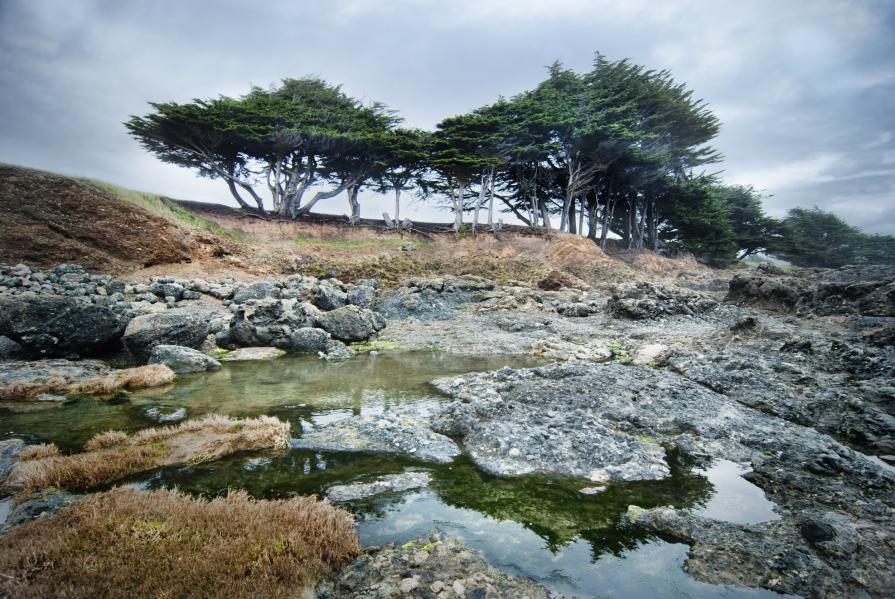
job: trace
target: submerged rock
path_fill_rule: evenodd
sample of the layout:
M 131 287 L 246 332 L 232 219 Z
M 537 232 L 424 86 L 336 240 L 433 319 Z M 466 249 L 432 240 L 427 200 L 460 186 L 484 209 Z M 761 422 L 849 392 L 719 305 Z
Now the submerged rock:
M 431 475 L 426 472 L 406 472 L 399 474 L 384 475 L 372 481 L 332 486 L 326 492 L 327 497 L 332 501 L 341 502 L 353 501 L 387 493 L 396 493 L 428 486 L 431 480 Z
M 186 408 L 180 407 L 179 408 L 163 406 L 157 407 L 148 407 L 143 410 L 143 414 L 149 419 L 159 423 L 164 423 L 177 422 L 186 418 L 187 414 Z
M 292 444 L 293 448 L 333 451 L 363 451 L 406 455 L 422 461 L 440 463 L 449 463 L 461 452 L 458 446 L 449 438 L 433 431 L 420 419 L 410 416 L 388 413 L 379 417 L 365 416 L 357 416 L 335 422 L 305 433 L 302 437 L 293 439 Z
M 186 347 L 173 345 L 158 345 L 152 348 L 148 363 L 153 364 L 164 364 L 178 374 L 187 373 L 202 372 L 219 369 L 221 366 L 220 362 L 200 351 Z
M 73 353 L 87 354 L 114 348 L 124 329 L 124 324 L 111 309 L 68 297 L 49 295 L 18 295 L 0 298 L 0 334 L 10 338 L 30 352 L 51 356 L 62 356 Z
M 221 361 L 239 361 L 262 360 L 271 360 L 279 358 L 287 353 L 283 350 L 272 347 L 244 347 L 227 353 L 221 357 Z
M 507 575 L 487 563 L 481 553 L 465 547 L 456 539 L 442 535 L 433 535 L 399 545 L 391 544 L 369 549 L 341 571 L 334 581 L 324 583 L 318 587 L 318 596 L 336 599 L 384 599 L 406 597 L 456 597 L 479 598 L 547 599 L 551 595 L 547 590 L 530 579 Z

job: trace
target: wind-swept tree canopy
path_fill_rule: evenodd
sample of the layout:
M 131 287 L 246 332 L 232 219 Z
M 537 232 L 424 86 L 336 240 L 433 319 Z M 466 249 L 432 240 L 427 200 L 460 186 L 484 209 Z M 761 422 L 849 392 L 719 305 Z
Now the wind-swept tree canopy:
M 337 195 L 364 182 L 376 169 L 382 141 L 399 120 L 379 104 L 365 106 L 344 94 L 339 88 L 316 78 L 284 79 L 280 86 L 267 89 L 255 88 L 239 99 L 223 97 L 213 100 L 195 100 L 189 103 L 152 103 L 153 112 L 143 117 L 132 117 L 126 124 L 129 131 L 148 150 L 164 161 L 197 169 L 201 176 L 224 179 L 240 206 L 249 207 L 239 191 L 247 192 L 263 212 L 263 200 L 254 189 L 259 182 L 266 185 L 270 193 L 272 209 L 282 215 L 295 217 L 310 210 L 317 202 Z M 327 186 L 305 202 L 305 192 L 317 185 Z
M 828 212 L 796 209 L 782 222 L 764 215 L 761 196 L 749 186 L 726 186 L 699 169 L 722 160 L 710 145 L 721 125 L 707 104 L 665 70 L 652 70 L 627 60 L 612 61 L 597 53 L 589 71 L 579 73 L 557 62 L 548 67 L 545 79 L 531 89 L 441 121 L 432 132 L 400 128 L 400 119 L 380 103 L 363 104 L 320 78 L 287 79 L 267 89 L 255 87 L 242 97 L 151 104 L 153 111 L 125 123 L 132 136 L 161 160 L 196 170 L 202 176 L 223 180 L 241 207 L 298 219 L 321 201 L 346 193 L 350 207 L 349 223 L 359 222 L 361 189 L 394 195 L 394 216 L 382 214 L 388 227 L 401 227 L 401 194 L 416 187 L 420 197 L 449 206 L 454 215 L 454 230 L 461 230 L 465 213 L 472 213 L 471 230 L 475 235 L 484 209 L 488 227 L 496 232 L 495 209 L 511 214 L 530 227 L 553 228 L 588 237 L 605 248 L 612 237 L 622 249 L 685 250 L 710 263 L 723 264 L 758 253 L 772 253 L 798 264 L 821 266 L 857 261 L 882 262 L 892 260 L 893 237 L 863 235 Z M 269 205 L 257 191 L 266 187 Z

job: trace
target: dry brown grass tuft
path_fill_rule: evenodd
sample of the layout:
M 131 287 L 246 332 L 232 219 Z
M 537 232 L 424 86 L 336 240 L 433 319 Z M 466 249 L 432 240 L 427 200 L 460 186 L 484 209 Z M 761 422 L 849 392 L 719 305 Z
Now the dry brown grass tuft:
M 85 445 L 85 450 L 90 451 L 95 451 L 119 445 L 127 441 L 129 437 L 127 434 L 121 431 L 105 431 L 107 432 L 100 433 L 89 439 Z
M 20 453 L 18 457 L 18 461 L 23 461 L 46 458 L 46 457 L 57 456 L 59 453 L 58 447 L 54 444 L 45 444 L 31 445 L 24 448 Z
M 7 477 L 6 485 L 25 494 L 50 486 L 79 490 L 87 489 L 139 472 L 163 466 L 210 461 L 238 451 L 265 449 L 279 449 L 288 447 L 290 424 L 268 416 L 249 419 L 232 419 L 220 416 L 209 416 L 204 418 L 185 422 L 176 426 L 147 429 L 130 436 L 120 432 L 111 431 L 99 434 L 86 443 L 86 452 L 69 455 L 49 454 L 43 457 L 18 462 Z
M 121 389 L 131 389 L 158 386 L 170 383 L 175 379 L 175 373 L 165 365 L 154 364 L 112 371 L 102 375 L 79 379 L 69 373 L 59 370 L 59 374 L 51 372 L 45 376 L 38 376 L 24 380 L 17 380 L 0 387 L 0 400 L 22 401 L 33 400 L 41 394 L 73 394 L 77 393 L 100 394 L 109 394 Z
M 297 497 L 280 501 L 253 500 L 244 492 L 231 492 L 227 497 L 208 500 L 191 498 L 175 491 L 144 492 L 131 489 L 115 489 L 108 492 L 91 495 L 52 517 L 29 522 L 0 537 L 0 596 L 25 599 L 51 597 L 88 598 L 119 597 L 297 597 L 313 588 L 315 580 L 342 566 L 358 554 L 359 546 L 352 515 L 314 497 Z
M 75 393 L 107 394 L 122 389 L 132 389 L 159 386 L 173 382 L 176 376 L 174 372 L 167 366 L 162 364 L 152 364 L 139 367 L 117 370 L 103 376 L 87 379 L 75 385 L 70 392 Z

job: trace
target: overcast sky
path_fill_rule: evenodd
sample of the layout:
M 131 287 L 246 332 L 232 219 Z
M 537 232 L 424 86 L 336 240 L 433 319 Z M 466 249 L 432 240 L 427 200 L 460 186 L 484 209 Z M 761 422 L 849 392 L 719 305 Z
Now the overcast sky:
M 749 183 L 773 196 L 765 200 L 769 213 L 780 216 L 793 206 L 820 206 L 871 232 L 895 234 L 895 3 L 890 0 L 834 1 L 566 0 L 462 0 L 246 1 L 0 0 L 0 161 L 100 179 L 177 198 L 232 203 L 224 183 L 197 178 L 191 171 L 160 163 L 128 137 L 121 123 L 131 115 L 148 112 L 146 102 L 240 95 L 252 85 L 266 86 L 283 78 L 317 74 L 361 99 L 382 101 L 400 112 L 409 125 L 430 128 L 445 116 L 461 113 L 536 85 L 555 58 L 580 71 L 587 69 L 597 49 L 611 59 L 628 57 L 649 67 L 670 69 L 677 80 L 686 82 L 721 118 L 724 128 L 714 144 L 726 156 L 723 175 L 728 182 Z M 363 216 L 378 217 L 389 204 L 364 197 Z M 344 196 L 317 206 L 339 215 L 347 210 Z M 426 206 L 411 207 L 410 217 L 447 219 Z

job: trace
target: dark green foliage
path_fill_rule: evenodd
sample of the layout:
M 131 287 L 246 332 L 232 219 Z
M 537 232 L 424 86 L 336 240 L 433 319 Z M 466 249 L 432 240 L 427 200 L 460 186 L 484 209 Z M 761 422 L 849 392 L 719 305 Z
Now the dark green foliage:
M 743 186 L 719 186 L 715 188 L 715 192 L 727 210 L 729 221 L 733 231 L 740 259 L 759 252 L 766 252 L 771 247 L 778 243 L 781 238 L 781 226 L 780 222 L 766 215 L 762 206 L 761 197 L 751 186 Z
M 868 235 L 846 223 L 837 216 L 814 207 L 813 209 L 794 208 L 782 222 L 782 239 L 770 249 L 773 254 L 798 266 L 835 268 L 848 264 L 866 263 L 877 264 L 895 264 L 895 236 Z
M 551 217 L 558 216 L 559 229 L 588 236 L 605 248 L 609 237 L 620 237 L 622 250 L 685 250 L 714 265 L 760 253 L 775 253 L 798 264 L 823 266 L 855 262 L 891 262 L 893 237 L 867 236 L 830 214 L 817 210 L 794 210 L 783 223 L 764 215 L 761 196 L 749 186 L 726 186 L 694 169 L 720 161 L 720 154 L 708 145 L 719 132 L 720 122 L 703 101 L 667 71 L 655 71 L 626 60 L 610 61 L 598 53 L 589 72 L 578 73 L 557 62 L 550 66 L 546 78 L 532 89 L 440 122 L 433 133 L 397 127 L 401 120 L 379 103 L 365 105 L 319 78 L 287 79 L 270 89 L 254 88 L 243 97 L 152 104 L 153 112 L 143 117 L 133 117 L 125 124 L 134 137 L 161 160 L 197 170 L 200 175 L 225 180 L 234 198 L 247 210 L 251 200 L 262 213 L 265 205 L 255 188 L 266 184 L 275 213 L 294 218 L 309 212 L 318 202 L 347 192 L 353 223 L 360 218 L 359 192 L 364 187 L 395 196 L 395 215 L 385 218 L 389 226 L 400 226 L 400 193 L 416 187 L 423 198 L 448 203 L 454 214 L 454 231 L 464 230 L 463 213 L 473 212 L 471 231 L 475 235 L 481 210 L 486 209 L 488 225 L 494 225 L 494 203 L 532 227 L 552 228 Z
M 668 224 L 662 235 L 669 240 L 665 247 L 686 250 L 712 266 L 725 266 L 735 261 L 737 254 L 736 237 L 727 208 L 709 179 L 697 178 L 674 187 L 674 201 L 665 202 L 662 215 Z
M 154 112 L 142 117 L 133 117 L 125 124 L 129 131 L 148 150 L 164 161 L 197 169 L 201 175 L 225 180 L 233 196 L 245 208 L 249 207 L 239 191 L 248 193 L 263 212 L 263 200 L 253 188 L 260 181 L 267 185 L 275 212 L 293 217 L 306 212 L 317 202 L 361 185 L 380 168 L 385 152 L 384 141 L 398 120 L 380 104 L 365 106 L 344 94 L 339 88 L 316 78 L 284 79 L 280 86 L 267 89 L 255 88 L 239 99 L 223 97 L 212 100 L 195 100 L 189 103 L 153 103 Z M 314 185 L 331 185 L 330 189 L 317 192 L 307 203 L 302 203 L 305 192 Z

